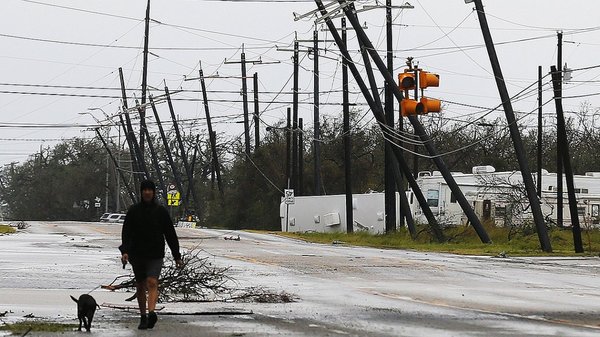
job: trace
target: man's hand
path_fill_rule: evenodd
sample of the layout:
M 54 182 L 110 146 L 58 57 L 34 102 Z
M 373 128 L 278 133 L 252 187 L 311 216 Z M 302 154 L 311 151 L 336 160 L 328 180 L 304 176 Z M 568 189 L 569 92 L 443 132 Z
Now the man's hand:
M 123 270 L 128 262 L 129 258 L 127 253 L 123 253 L 121 257 L 121 261 L 123 265 Z
M 180 259 L 179 259 L 175 261 L 176 265 L 176 268 L 180 269 L 183 268 L 183 261 Z

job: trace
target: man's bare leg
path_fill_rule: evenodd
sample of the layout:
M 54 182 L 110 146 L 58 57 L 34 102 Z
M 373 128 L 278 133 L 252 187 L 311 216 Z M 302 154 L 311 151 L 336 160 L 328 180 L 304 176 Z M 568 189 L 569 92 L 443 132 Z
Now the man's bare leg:
M 158 279 L 154 277 L 148 277 L 146 281 L 146 285 L 148 292 L 148 312 L 149 310 L 148 319 L 148 328 L 152 329 L 157 321 L 157 316 L 155 312 L 155 309 L 158 298 Z
M 139 307 L 141 318 L 140 325 L 139 323 L 138 329 L 148 329 L 148 321 L 146 311 L 147 298 L 146 293 L 147 289 L 146 282 L 136 282 L 137 299 Z

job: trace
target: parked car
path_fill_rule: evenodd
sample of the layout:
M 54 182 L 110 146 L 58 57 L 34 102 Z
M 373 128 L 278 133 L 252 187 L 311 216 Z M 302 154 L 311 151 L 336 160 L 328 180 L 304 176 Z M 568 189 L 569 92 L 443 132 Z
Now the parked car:
M 107 222 L 109 217 L 112 214 L 110 213 L 105 213 L 100 217 L 99 221 L 102 222 Z
M 124 214 L 117 213 L 113 213 L 109 215 L 106 221 L 110 223 L 123 223 L 126 215 Z

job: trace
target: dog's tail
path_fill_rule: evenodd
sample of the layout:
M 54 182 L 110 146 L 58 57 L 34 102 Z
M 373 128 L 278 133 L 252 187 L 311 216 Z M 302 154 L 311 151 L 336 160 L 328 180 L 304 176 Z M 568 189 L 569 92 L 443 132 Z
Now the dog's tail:
M 71 295 L 70 294 L 71 299 L 75 302 L 78 303 L 78 300 Z

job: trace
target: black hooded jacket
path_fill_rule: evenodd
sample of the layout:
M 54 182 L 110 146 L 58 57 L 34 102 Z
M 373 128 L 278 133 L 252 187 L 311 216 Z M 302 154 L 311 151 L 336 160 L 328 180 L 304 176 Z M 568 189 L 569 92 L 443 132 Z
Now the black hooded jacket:
M 178 240 L 173 223 L 165 207 L 154 202 L 148 203 L 142 201 L 132 206 L 131 206 L 126 215 L 122 229 L 122 244 L 119 248 L 122 254 L 126 253 L 131 256 L 145 258 L 163 258 L 165 254 L 165 238 L 175 260 L 181 259 Z

